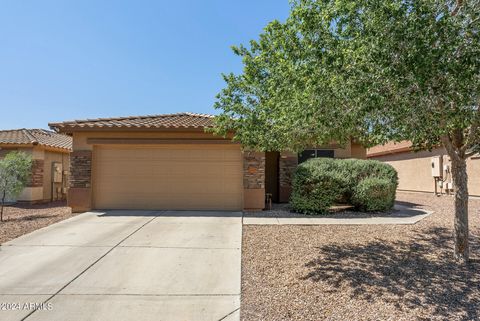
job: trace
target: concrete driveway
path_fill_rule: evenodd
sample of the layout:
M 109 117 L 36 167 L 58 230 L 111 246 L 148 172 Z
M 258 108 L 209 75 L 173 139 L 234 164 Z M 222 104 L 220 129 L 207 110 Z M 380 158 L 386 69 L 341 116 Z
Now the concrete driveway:
M 46 320 L 50 321 L 79 320 L 117 321 L 122 320 L 239 320 L 240 295 L 242 214 L 238 212 L 156 211 L 107 211 L 85 213 L 6 243 L 0 249 L 0 305 L 0 320 Z

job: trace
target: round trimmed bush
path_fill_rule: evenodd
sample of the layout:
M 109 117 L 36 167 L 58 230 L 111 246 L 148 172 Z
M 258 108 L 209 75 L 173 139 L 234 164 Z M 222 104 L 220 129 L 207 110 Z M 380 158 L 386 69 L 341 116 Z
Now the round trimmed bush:
M 396 184 L 385 178 L 369 177 L 360 181 L 354 190 L 351 199 L 352 205 L 356 206 L 358 209 L 366 211 L 386 211 L 392 208 L 395 200 Z
M 372 177 L 383 178 L 388 180 L 392 182 L 396 187 L 398 180 L 398 176 L 396 171 L 391 165 L 383 163 L 379 161 L 373 160 L 350 159 L 338 160 L 338 165 L 339 169 L 345 177 L 346 181 L 348 182 L 348 186 L 350 194 L 348 197 L 350 199 L 355 188 L 359 182 L 366 178 Z
M 345 190 L 345 180 L 338 173 L 335 169 L 335 161 L 330 159 L 312 159 L 303 163 L 298 166 L 292 183 L 292 192 L 290 200 L 290 205 L 295 212 L 306 214 L 318 214 L 326 212 L 335 202 L 342 198 Z

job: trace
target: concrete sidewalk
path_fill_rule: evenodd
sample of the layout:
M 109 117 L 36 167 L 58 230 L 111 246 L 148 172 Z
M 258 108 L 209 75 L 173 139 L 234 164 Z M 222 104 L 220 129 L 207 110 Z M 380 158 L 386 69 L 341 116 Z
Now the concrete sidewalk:
M 290 217 L 276 215 L 268 216 L 259 211 L 257 215 L 249 216 L 245 216 L 243 219 L 243 225 L 373 225 L 396 224 L 403 225 L 414 224 L 432 214 L 434 212 L 398 205 L 396 205 L 393 213 L 389 213 L 384 215 L 374 215 L 356 218 L 354 217 L 343 218 L 338 216 L 334 217 L 308 216 L 307 215 Z
M 6 243 L 0 249 L 0 302 L 11 303 L 6 312 L 0 309 L 0 320 L 77 320 L 119 321 L 123 320 L 239 320 L 242 216 L 241 212 L 109 211 L 102 213 L 85 213 L 73 218 L 50 226 Z

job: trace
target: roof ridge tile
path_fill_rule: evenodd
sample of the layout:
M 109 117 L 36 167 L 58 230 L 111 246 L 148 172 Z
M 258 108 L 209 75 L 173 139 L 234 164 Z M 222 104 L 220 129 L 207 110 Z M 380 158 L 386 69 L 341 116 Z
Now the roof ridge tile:
M 121 127 L 130 128 L 134 127 L 138 128 L 194 128 L 209 127 L 213 125 L 212 119 L 215 117 L 213 115 L 188 112 L 181 112 L 176 113 L 153 115 L 127 116 L 123 117 L 97 118 L 81 120 L 66 121 L 58 123 L 50 123 L 49 126 L 57 131 L 68 131 L 69 128 L 73 129 L 74 128 L 123 128 Z

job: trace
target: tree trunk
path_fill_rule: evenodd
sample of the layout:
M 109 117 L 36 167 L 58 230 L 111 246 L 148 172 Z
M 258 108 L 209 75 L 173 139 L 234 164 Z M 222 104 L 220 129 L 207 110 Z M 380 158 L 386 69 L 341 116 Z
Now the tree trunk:
M 458 156 L 456 157 L 451 157 L 452 163 L 452 174 L 455 191 L 455 209 L 454 232 L 454 238 L 455 244 L 454 255 L 456 259 L 463 262 L 467 262 L 469 258 L 469 245 L 468 240 L 469 236 L 468 217 L 468 180 L 466 164 L 466 160 Z
M 6 191 L 4 190 L 1 201 L 0 218 L 0 222 L 3 222 L 3 219 L 4 205 L 6 195 Z

